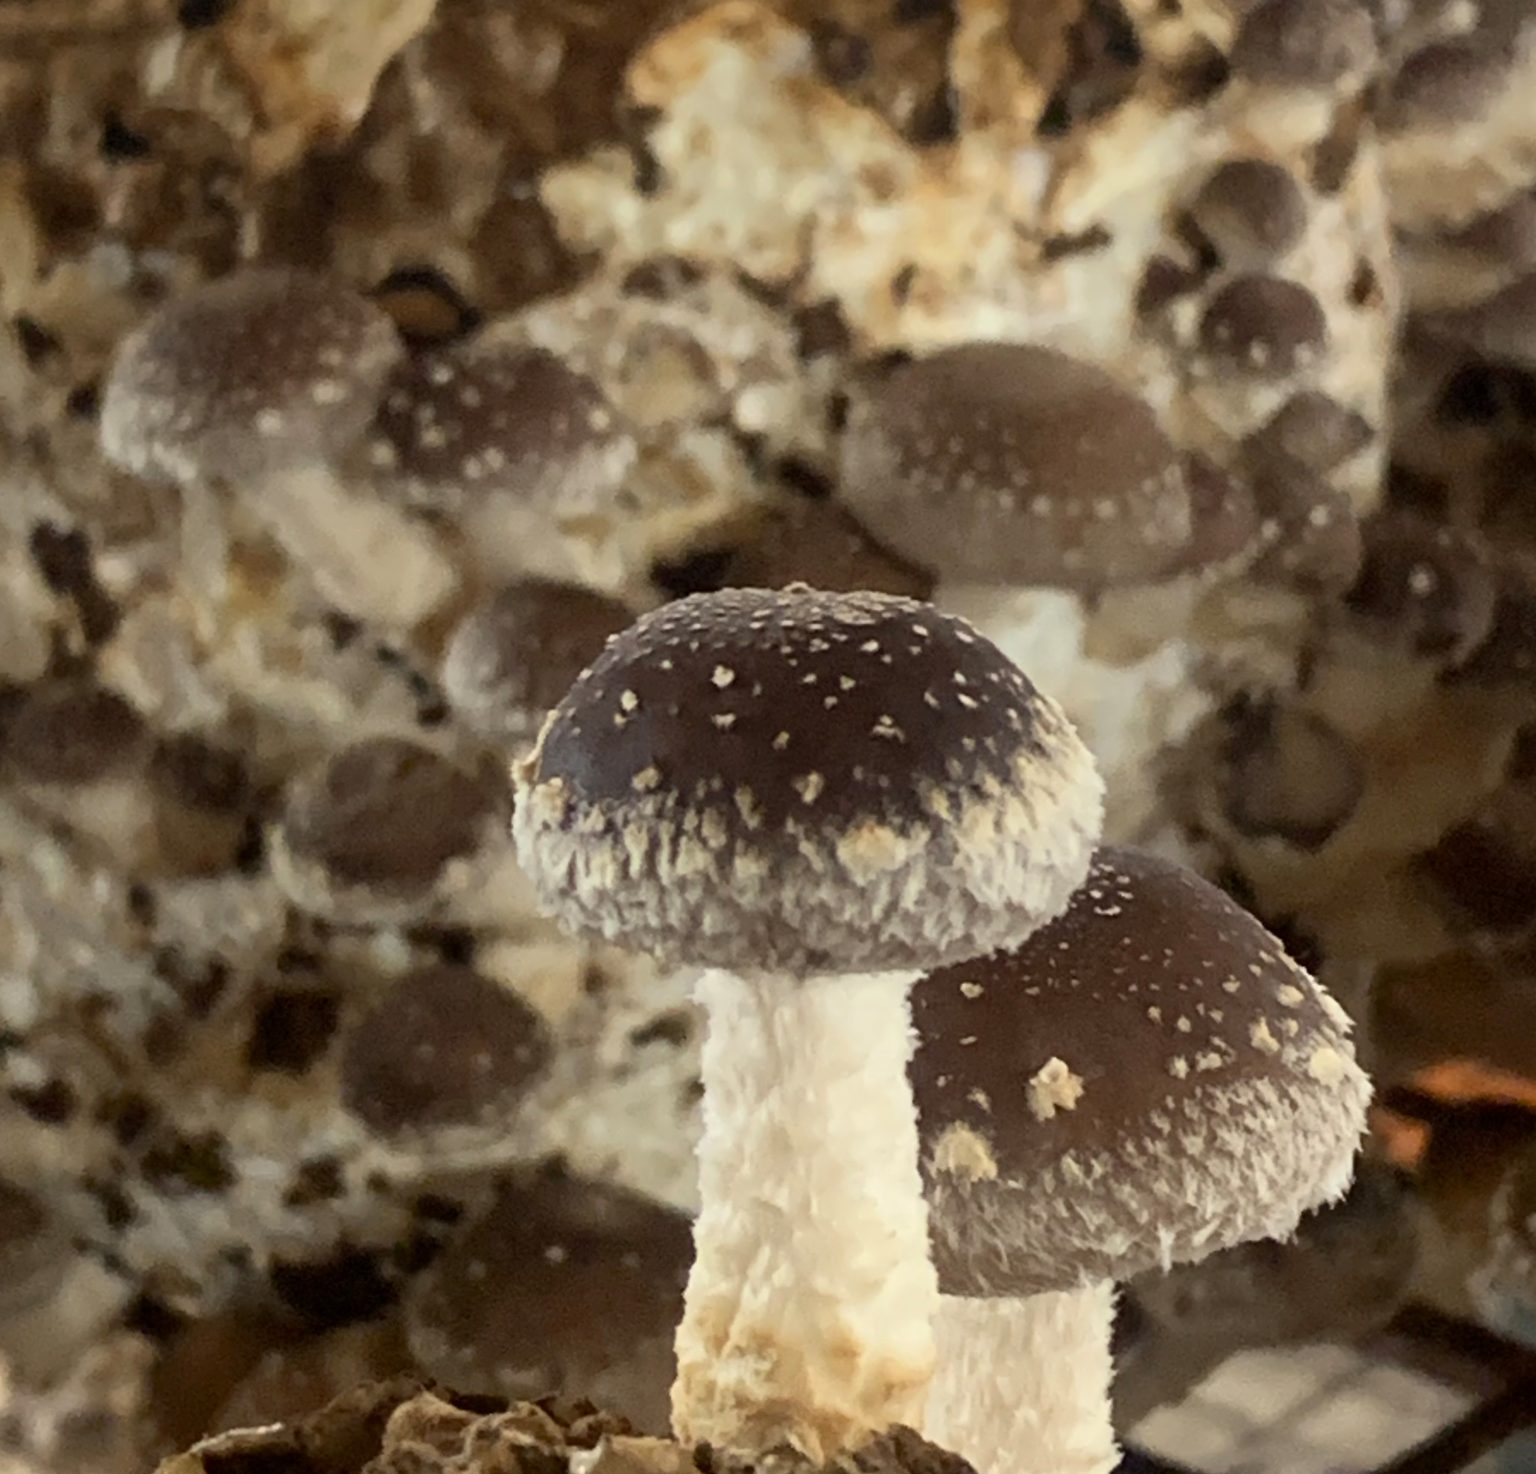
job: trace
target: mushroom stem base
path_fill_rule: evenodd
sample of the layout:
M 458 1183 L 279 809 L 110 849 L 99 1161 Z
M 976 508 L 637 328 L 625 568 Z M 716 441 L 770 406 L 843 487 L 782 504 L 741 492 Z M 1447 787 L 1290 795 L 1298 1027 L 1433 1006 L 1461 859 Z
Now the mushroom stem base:
M 930 1440 L 965 1457 L 980 1474 L 1109 1474 L 1118 1460 L 1111 1419 L 1113 1286 L 1102 1282 L 1084 1289 L 1041 1294 L 1022 1299 L 943 1297 L 937 1319 L 938 1369 L 931 1387 L 922 1431 Z
M 695 1225 L 695 1256 L 680 1333 L 672 1416 L 678 1437 L 753 1456 L 786 1444 L 823 1463 L 890 1426 L 915 1421 L 934 1364 L 931 1322 L 939 1296 L 928 1253 L 927 1213 L 918 1172 L 915 1112 L 906 1071 L 911 1049 L 908 972 L 792 979 L 712 971 L 702 975 L 695 992 L 710 1021 L 702 1059 L 704 1133 L 699 1150 L 701 1211 Z

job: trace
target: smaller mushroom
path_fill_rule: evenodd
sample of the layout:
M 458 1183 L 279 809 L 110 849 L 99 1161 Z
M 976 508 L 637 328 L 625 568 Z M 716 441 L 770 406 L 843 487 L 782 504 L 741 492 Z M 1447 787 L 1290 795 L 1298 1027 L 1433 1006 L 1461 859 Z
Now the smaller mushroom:
M 1273 276 L 1249 274 L 1229 279 L 1207 304 L 1198 329 L 1199 349 L 1208 368 L 1258 379 L 1283 379 L 1302 373 L 1316 363 L 1329 345 L 1327 319 L 1315 296 L 1301 284 Z
M 336 468 L 363 436 L 401 348 L 390 320 L 366 299 L 328 277 L 282 268 L 247 269 L 171 298 L 122 342 L 103 389 L 100 434 L 107 459 L 130 472 L 175 484 L 183 493 L 184 536 L 211 539 L 186 547 L 190 567 L 198 571 L 225 538 L 208 496 L 215 485 L 230 488 L 255 520 L 311 575 L 320 594 L 350 615 L 408 628 L 447 601 L 458 576 L 430 529 L 393 507 L 348 488 Z
M 509 800 L 504 778 L 489 769 L 470 771 L 429 748 L 402 739 L 379 737 L 355 742 L 298 779 L 290 790 L 282 816 L 270 831 L 273 875 L 294 904 L 348 923 L 416 919 L 430 912 L 467 881 L 477 859 L 504 849 Z
M 1508 52 L 1475 33 L 1436 42 L 1413 53 L 1399 67 L 1385 89 L 1377 116 L 1380 128 L 1389 133 L 1404 133 L 1419 129 L 1447 130 L 1479 120 L 1497 101 L 1509 83 L 1513 59 Z
M 454 713 L 482 737 L 517 749 L 532 743 L 545 716 L 610 638 L 631 623 L 632 613 L 617 600 L 581 587 L 527 578 L 508 585 L 468 610 L 451 636 L 444 653 L 441 670 L 443 688 Z
M 1377 61 L 1377 39 L 1368 9 L 1356 0 L 1260 0 L 1244 16 L 1229 56 L 1233 76 L 1266 87 L 1317 90 L 1330 90 L 1365 79 Z
M 1188 206 L 1189 219 L 1226 268 L 1239 271 L 1263 268 L 1289 251 L 1302 239 L 1308 220 L 1307 199 L 1291 172 L 1277 162 L 1261 159 L 1238 159 L 1224 163 L 1208 176 Z
M 1491 613 L 1480 641 L 1450 674 L 1449 680 L 1490 687 L 1507 686 L 1528 687 L 1536 675 L 1536 590 L 1523 570 L 1508 565 L 1495 571 Z
M 1361 529 L 1351 500 L 1303 463 L 1271 455 L 1258 467 L 1253 478 L 1253 497 L 1262 519 L 1262 551 L 1249 570 L 1256 582 L 1272 584 L 1321 598 L 1335 598 L 1347 592 L 1357 581 L 1363 556 Z
M 1344 602 L 1351 625 L 1374 643 L 1390 650 L 1452 666 L 1462 663 L 1488 638 L 1494 620 L 1496 582 L 1488 552 L 1476 536 L 1405 514 L 1389 514 L 1374 519 L 1363 527 L 1363 559 L 1359 576 Z
M 1244 443 L 1245 456 L 1256 466 L 1273 461 L 1283 464 L 1295 463 L 1323 476 L 1366 448 L 1374 438 L 1371 426 L 1362 415 L 1349 409 L 1316 389 L 1304 389 L 1289 397 L 1267 423 L 1251 434 Z
M 1475 304 L 1419 314 L 1412 325 L 1428 337 L 1460 351 L 1529 371 L 1536 370 L 1536 271 L 1522 277 Z
M 446 964 L 414 970 L 396 981 L 345 1034 L 340 1063 L 340 1096 L 345 1107 L 371 1130 L 393 1141 L 418 1141 L 453 1129 L 498 1131 L 545 1070 L 552 1053 L 552 1043 L 540 1017 L 514 993 L 468 968 Z
M 1105 1474 L 1116 1464 L 1109 1396 L 1113 1281 L 1260 1238 L 1289 1238 L 1303 1212 L 1340 1197 L 1349 1185 L 1371 1090 L 1353 1058 L 1347 1016 L 1261 925 L 1217 889 L 1177 864 L 1135 851 L 1103 847 L 1065 913 L 1015 949 L 931 972 L 913 987 L 913 1015 L 919 1041 L 912 1071 L 941 1300 L 937 1329 L 941 1357 L 924 1418 L 927 1437 L 964 1455 L 983 1474 Z
M 795 496 L 775 504 L 751 531 L 747 540 L 732 550 L 724 562 L 721 586 L 780 588 L 796 582 L 831 591 L 851 592 L 863 589 L 920 599 L 927 599 L 934 590 L 934 578 L 882 546 L 849 511 L 829 501 Z
M 544 349 L 482 337 L 401 363 L 385 391 L 374 433 L 372 460 L 383 485 L 418 504 L 450 512 L 463 533 L 467 552 L 486 576 L 497 579 L 543 576 L 613 587 L 618 577 L 605 561 L 603 546 L 622 531 L 623 509 L 617 500 L 636 457 L 635 440 L 595 382 Z
M 1274 700 L 1248 702 L 1230 716 L 1215 778 L 1216 797 L 1223 817 L 1236 834 L 1251 840 L 1275 840 L 1305 852 L 1319 850 L 1346 824 L 1357 808 L 1366 784 L 1360 757 L 1342 733 L 1317 714 Z
M 564 1397 L 590 1400 L 628 1419 L 643 1432 L 665 1433 L 669 1422 L 669 1393 L 675 1370 L 673 1339 L 683 1315 L 683 1293 L 692 1259 L 690 1224 L 684 1216 L 622 1189 L 547 1172 L 503 1187 L 490 1207 L 467 1225 L 407 1294 L 406 1321 L 411 1350 L 425 1372 L 462 1392 L 529 1400 L 558 1392 Z

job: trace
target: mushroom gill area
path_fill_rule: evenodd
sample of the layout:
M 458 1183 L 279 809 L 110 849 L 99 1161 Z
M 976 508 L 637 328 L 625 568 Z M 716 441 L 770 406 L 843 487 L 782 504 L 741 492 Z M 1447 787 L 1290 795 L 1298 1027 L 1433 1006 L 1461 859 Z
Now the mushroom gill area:
M 696 591 L 796 583 L 925 599 L 978 625 L 1077 725 L 1107 779 L 1107 839 L 1194 866 L 1260 919 L 1345 1005 L 1379 1096 L 1356 1195 L 1308 1221 L 1295 1245 L 1221 1256 L 1124 1289 L 1122 1423 L 1181 1399 L 1219 1357 L 1255 1343 L 1362 1338 L 1413 1304 L 1515 1338 L 1536 1285 L 1526 1204 L 1536 1123 L 1536 21 L 1530 1 L 1180 0 L 0 0 L 0 1462 L 10 1474 L 201 1474 L 510 1469 L 691 1474 L 696 1457 L 664 1439 L 666 1392 L 702 1105 L 693 975 L 631 951 L 571 941 L 544 916 L 512 850 L 510 774 L 571 682 L 633 618 Z M 859 1454 L 859 1469 L 942 1474 L 951 1456 L 898 1432 Z M 484 1253 L 485 1225 L 512 1213 L 503 1253 Z

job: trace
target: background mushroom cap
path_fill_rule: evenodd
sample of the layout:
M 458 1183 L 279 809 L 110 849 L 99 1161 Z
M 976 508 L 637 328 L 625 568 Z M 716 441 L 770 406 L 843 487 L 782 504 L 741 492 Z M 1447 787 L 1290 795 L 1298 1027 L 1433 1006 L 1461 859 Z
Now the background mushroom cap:
M 425 1134 L 451 1127 L 502 1123 L 543 1072 L 552 1054 L 552 1042 L 540 1017 L 513 992 L 467 967 L 444 964 L 418 969 L 397 980 L 347 1034 L 340 1063 L 341 1097 L 347 1108 L 372 1129 L 386 1136 Z
M 914 601 L 874 593 L 828 594 L 799 587 L 782 591 L 736 590 L 693 596 L 646 616 L 611 643 L 558 707 L 520 777 L 515 826 L 523 863 L 550 912 L 571 929 L 685 962 L 734 968 L 854 971 L 927 966 L 1013 941 L 1061 908 L 1084 872 L 1100 819 L 1101 785 L 1089 755 L 1058 708 L 969 624 Z
M 0 1314 L 18 1314 L 48 1301 L 60 1283 L 71 1259 L 69 1239 L 42 1200 L 15 1182 L 0 1177 Z
M 1327 88 L 1366 72 L 1376 60 L 1377 45 L 1374 27 L 1367 7 L 1354 0 L 1262 0 L 1245 15 L 1229 57 L 1234 75 L 1250 81 L 1276 87 Z
M 1221 287 L 1207 306 L 1198 329 L 1201 353 L 1216 367 L 1256 378 L 1283 378 L 1299 372 L 1317 360 L 1328 344 L 1327 319 L 1315 296 L 1301 284 L 1278 277 L 1248 273 L 1234 278 Z
M 683 1293 L 692 1259 L 691 1225 L 685 1216 L 615 1187 L 548 1174 L 504 1187 L 488 1210 L 471 1222 L 415 1285 L 405 1304 L 410 1349 L 424 1370 L 460 1391 L 516 1398 L 549 1395 L 593 1399 L 647 1431 L 666 1432 L 675 1360 L 671 1341 L 683 1313 Z
M 173 297 L 123 342 L 104 386 L 100 434 L 107 457 L 130 471 L 185 483 L 213 477 L 240 482 L 289 465 L 336 459 L 365 433 L 388 374 L 403 352 L 391 320 L 370 302 L 333 278 L 285 268 L 246 269 Z
M 1331 471 L 1369 445 L 1373 432 L 1364 417 L 1316 389 L 1304 389 L 1291 396 L 1265 425 L 1248 437 L 1243 448 L 1250 459 L 1261 465 L 1276 459 L 1283 464 L 1296 462 L 1321 475 Z
M 1340 1196 L 1348 1184 L 1370 1089 L 1353 1058 L 1346 1015 L 1258 922 L 1216 888 L 1177 864 L 1140 852 L 1104 847 L 1065 913 L 1016 950 L 930 973 L 912 991 L 918 1047 L 912 1068 L 936 1263 L 945 1292 L 972 1295 L 1028 1294 L 1132 1275 L 1252 1239 L 1288 1235 L 1303 1211 Z
M 514 343 L 474 341 L 446 350 L 424 354 L 399 363 L 383 396 L 375 429 L 375 460 L 410 493 L 431 503 L 479 494 L 513 494 L 535 507 L 578 515 L 620 480 L 633 458 L 633 441 L 597 384 L 545 349 Z
M 1475 121 L 1489 108 L 1509 81 L 1512 55 L 1482 37 L 1455 37 L 1426 46 L 1407 57 L 1386 87 L 1379 114 L 1384 130 L 1403 131 L 1415 128 L 1438 128 Z
M 555 706 L 585 666 L 599 654 L 606 640 L 630 624 L 631 612 L 616 600 L 576 585 L 529 578 L 509 585 L 474 606 L 459 623 L 446 648 L 442 668 L 443 689 L 453 709 L 480 732 L 520 746 L 532 742 L 548 711 Z
M 1536 369 L 1536 271 L 1515 281 L 1474 305 L 1422 315 L 1416 323 L 1429 335 L 1462 350 L 1527 369 Z
M 1225 265 L 1235 268 L 1263 265 L 1290 250 L 1304 235 L 1308 217 L 1307 199 L 1293 175 L 1283 166 L 1271 160 L 1250 158 L 1225 161 L 1204 181 L 1187 208 L 1191 220 Z
M 5 722 L 0 754 L 9 773 L 26 782 L 60 785 L 80 785 L 134 771 L 149 759 L 153 737 L 143 717 L 122 695 L 87 679 L 66 679 L 37 685 L 20 698 L 18 708 Z
M 1116 584 L 1157 581 L 1176 565 L 1190 538 L 1190 502 L 1176 451 L 1151 408 L 1101 369 L 1052 349 L 1019 343 L 969 343 L 900 366 L 854 390 L 842 446 L 841 495 L 872 533 L 898 553 L 952 581 L 1095 589 Z

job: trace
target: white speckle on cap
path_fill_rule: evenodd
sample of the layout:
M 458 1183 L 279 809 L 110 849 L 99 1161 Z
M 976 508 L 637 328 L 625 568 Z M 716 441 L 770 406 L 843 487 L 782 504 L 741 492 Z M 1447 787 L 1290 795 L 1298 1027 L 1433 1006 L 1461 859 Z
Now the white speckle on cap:
M 1054 1056 L 1027 1083 L 1030 1110 L 1037 1120 L 1045 1121 L 1052 1119 L 1058 1110 L 1073 1110 L 1081 1097 L 1085 1088 L 1083 1079 L 1072 1072 L 1066 1063 Z
M 817 772 L 811 772 L 793 779 L 793 785 L 802 802 L 808 805 L 815 803 L 826 785 L 823 775 Z
M 1283 1006 L 1292 1008 L 1297 1007 L 1304 1001 L 1305 995 L 1302 989 L 1290 984 L 1284 984 L 1277 989 L 1276 996 L 1278 1002 Z
M 974 981 L 964 981 L 959 984 L 959 990 L 962 995 L 969 1000 L 973 1000 L 982 996 L 985 991 L 983 985 Z
M 1253 1023 L 1249 1032 L 1250 1041 L 1254 1047 L 1265 1053 L 1278 1054 L 1281 1044 L 1272 1031 L 1266 1019 L 1260 1018 Z
M 259 411 L 255 417 L 255 425 L 259 434 L 266 437 L 276 437 L 284 433 L 286 426 L 285 416 L 278 410 L 268 408 Z
M 736 678 L 734 670 L 722 665 L 715 665 L 711 677 L 712 684 L 721 690 L 730 686 Z
M 988 1142 L 972 1128 L 962 1123 L 955 1123 L 945 1130 L 936 1143 L 930 1159 L 933 1170 L 974 1182 L 995 1180 L 998 1176 L 998 1165 Z
M 633 690 L 626 689 L 620 694 L 619 701 L 621 708 L 626 712 L 632 712 L 639 708 L 639 698 Z
M 1183 1080 L 1190 1074 L 1190 1068 L 1188 1060 L 1182 1056 L 1177 1056 L 1169 1061 L 1169 1073 L 1176 1079 Z
M 659 769 L 654 765 L 650 765 L 636 773 L 631 781 L 631 785 L 635 792 L 644 793 L 654 791 L 660 784 L 662 775 Z
M 978 1086 L 967 1091 L 967 1100 L 976 1105 L 982 1110 L 990 1112 L 991 1108 L 990 1098 L 986 1091 Z
M 1347 1077 L 1351 1069 L 1351 1060 L 1339 1050 L 1329 1045 L 1321 1045 L 1312 1052 L 1307 1061 L 1307 1072 L 1310 1077 L 1322 1084 L 1335 1084 Z

